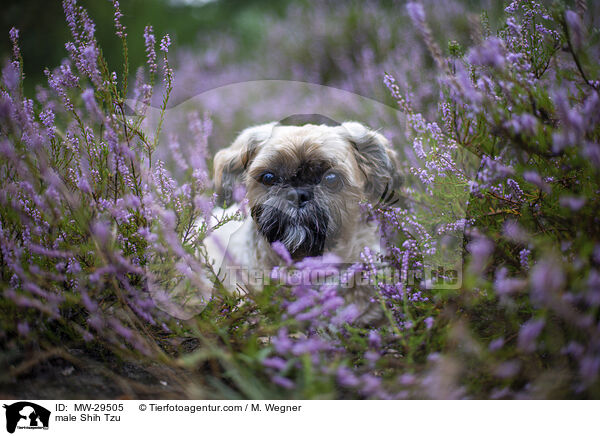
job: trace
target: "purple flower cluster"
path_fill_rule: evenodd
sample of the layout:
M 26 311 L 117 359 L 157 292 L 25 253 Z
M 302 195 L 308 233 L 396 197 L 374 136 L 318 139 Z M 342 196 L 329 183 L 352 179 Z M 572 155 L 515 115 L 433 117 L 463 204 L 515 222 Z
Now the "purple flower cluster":
M 2 324 L 14 341 L 35 341 L 57 327 L 61 336 L 108 348 L 120 356 L 142 355 L 178 366 L 193 360 L 170 351 L 161 337 L 200 335 L 199 359 L 219 359 L 233 376 L 236 367 L 255 364 L 249 385 L 267 384 L 274 395 L 355 398 L 528 398 L 549 396 L 558 391 L 546 381 L 555 379 L 565 396 L 597 397 L 600 362 L 600 242 L 598 238 L 598 170 L 600 166 L 600 100 L 594 66 L 585 54 L 594 43 L 580 12 L 551 13 L 534 0 L 514 0 L 506 9 L 507 18 L 494 37 L 483 21 L 469 48 L 452 41 L 450 58 L 439 48 L 428 23 L 441 22 L 437 32 L 446 33 L 447 14 L 464 15 L 464 7 L 444 5 L 435 8 L 411 1 L 403 11 L 415 26 L 399 31 L 395 17 L 375 2 L 368 2 L 358 15 L 319 1 L 313 9 L 292 4 L 283 20 L 265 17 L 264 55 L 234 63 L 240 48 L 227 36 L 199 54 L 172 50 L 170 36 L 156 38 L 151 25 L 143 30 L 146 64 L 136 71 L 134 87 L 127 92 L 127 75 L 109 71 L 95 36 L 95 23 L 74 0 L 62 2 L 72 40 L 65 45 L 69 56 L 57 68 L 46 70 L 47 84 L 30 97 L 23 93 L 19 30 L 11 28 L 12 58 L 3 68 L 0 95 L 0 147 L 4 160 L 0 167 L 0 272 L 4 280 Z M 291 108 L 320 107 L 328 97 L 291 89 L 283 96 L 205 94 L 203 103 L 170 127 L 166 121 L 167 101 L 224 84 L 266 77 L 314 82 L 396 103 L 400 113 L 373 106 L 365 122 L 383 130 L 400 154 L 404 182 L 391 205 L 384 201 L 360 204 L 368 224 L 377 224 L 381 234 L 381 251 L 364 248 L 359 262 L 340 271 L 339 259 L 327 255 L 295 262 L 281 243 L 271 244 L 282 265 L 274 270 L 262 294 L 212 295 L 216 273 L 204 258 L 203 238 L 211 231 L 215 201 L 208 172 L 211 152 L 231 139 L 227 134 L 256 120 L 271 119 Z M 370 310 L 382 311 L 376 325 L 362 325 L 365 308 L 347 302 L 344 285 L 359 277 L 369 281 Z M 241 208 L 235 215 L 217 220 L 217 226 L 247 214 L 246 190 L 239 184 L 232 195 Z M 127 54 L 127 35 L 119 2 L 114 1 L 114 26 Z M 228 376 L 228 384 L 243 391 L 244 377 Z M 136 115 L 129 116 L 123 101 L 132 97 Z M 165 79 L 155 85 L 159 64 Z M 432 56 L 438 70 L 426 68 Z M 153 96 L 163 100 L 153 108 Z
M 63 318 L 86 341 L 97 339 L 119 349 L 131 349 L 150 356 L 155 346 L 141 325 L 166 326 L 164 313 L 158 311 L 148 289 L 140 284 L 148 269 L 170 253 L 176 253 L 176 258 L 200 270 L 202 264 L 183 247 L 192 239 L 190 218 L 200 214 L 193 199 L 201 193 L 175 181 L 160 161 L 152 162 L 152 147 L 143 134 L 135 134 L 139 127 L 126 120 L 120 103 L 99 106 L 99 99 L 111 98 L 113 102 L 123 101 L 115 84 L 116 73 L 100 71 L 100 52 L 95 36 L 95 26 L 84 9 L 73 1 L 67 0 L 63 4 L 72 39 L 66 46 L 70 58 L 53 71 L 47 70 L 48 88 L 38 90 L 36 102 L 21 95 L 15 63 L 8 64 L 3 73 L 3 89 L 0 99 L 4 110 L 0 118 L 3 153 L 7 160 L 1 183 L 3 193 L 0 197 L 0 236 L 3 261 L 2 274 L 10 277 L 10 285 L 2 295 L 17 306 L 34 310 L 51 319 L 62 318 L 64 304 L 79 303 L 85 311 L 87 322 L 81 323 L 67 317 Z M 116 33 L 125 40 L 126 35 L 118 2 L 114 2 Z M 13 60 L 20 61 L 17 29 L 9 32 L 14 45 Z M 33 330 L 27 322 L 20 321 L 17 330 L 22 336 Z M 149 55 L 153 53 L 151 30 L 146 33 Z M 202 159 L 205 148 L 196 149 L 194 160 Z M 123 308 L 115 314 L 113 308 L 117 300 Z M 138 93 L 139 99 L 147 99 L 147 93 Z M 196 134 L 210 135 L 210 128 Z M 197 173 L 196 177 L 206 180 L 208 176 Z M 166 36 L 163 46 L 168 48 L 169 40 Z M 198 167 L 198 171 L 206 171 L 206 166 Z M 65 118 L 72 120 L 61 124 Z

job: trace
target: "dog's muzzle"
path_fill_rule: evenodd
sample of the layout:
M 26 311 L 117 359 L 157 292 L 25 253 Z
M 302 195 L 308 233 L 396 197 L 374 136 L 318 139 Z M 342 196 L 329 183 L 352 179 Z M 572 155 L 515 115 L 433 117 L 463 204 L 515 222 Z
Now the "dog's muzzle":
M 307 257 L 319 256 L 323 254 L 328 233 L 329 217 L 325 209 L 316 203 L 310 190 L 299 188 L 290 188 L 280 197 L 271 202 L 254 206 L 251 210 L 252 216 L 257 225 L 259 232 L 271 243 L 279 240 L 287 248 L 293 259 L 297 260 Z

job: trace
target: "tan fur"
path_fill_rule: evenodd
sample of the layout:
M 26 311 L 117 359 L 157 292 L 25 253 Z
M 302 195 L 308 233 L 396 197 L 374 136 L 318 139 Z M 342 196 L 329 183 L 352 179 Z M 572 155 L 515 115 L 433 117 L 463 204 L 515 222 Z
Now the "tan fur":
M 344 186 L 339 192 L 319 191 L 320 195 L 326 198 L 333 217 L 330 228 L 335 230 L 335 236 L 326 241 L 324 253 L 334 253 L 345 263 L 360 262 L 360 253 L 367 247 L 374 251 L 380 251 L 380 236 L 377 228 L 373 222 L 367 222 L 361 213 L 359 204 L 361 200 L 376 201 L 383 193 L 397 188 L 400 181 L 397 169 L 396 154 L 383 136 L 356 122 L 349 122 L 335 127 L 323 125 L 283 126 L 272 123 L 248 128 L 241 133 L 231 146 L 218 152 L 214 161 L 214 179 L 217 193 L 224 198 L 229 198 L 235 183 L 245 184 L 250 209 L 268 201 L 272 191 L 260 181 L 260 177 L 265 171 L 278 170 L 282 167 L 294 168 L 304 162 L 327 162 L 336 173 L 344 176 Z M 217 269 L 225 270 L 224 266 L 235 265 L 268 270 L 282 262 L 258 229 L 256 222 L 249 216 L 244 223 L 231 223 L 216 230 L 205 240 L 209 256 Z M 378 316 L 378 309 L 370 306 L 368 300 L 374 290 L 363 287 L 346 290 L 347 299 L 357 304 L 363 312 L 362 322 L 370 322 Z M 322 189 L 317 185 L 314 190 Z

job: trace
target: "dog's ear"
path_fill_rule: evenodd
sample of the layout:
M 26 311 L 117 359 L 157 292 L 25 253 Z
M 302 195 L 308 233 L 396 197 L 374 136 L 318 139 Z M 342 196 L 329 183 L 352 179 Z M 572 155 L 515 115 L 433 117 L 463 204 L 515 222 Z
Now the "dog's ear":
M 221 150 L 214 156 L 214 175 L 215 191 L 218 196 L 218 202 L 222 207 L 224 204 L 231 205 L 233 202 L 232 194 L 235 187 L 244 183 L 244 174 L 249 164 L 255 156 L 261 145 L 269 138 L 276 123 L 270 123 L 248 128 L 241 132 L 231 145 L 227 148 Z
M 350 142 L 357 163 L 365 178 L 365 198 L 372 203 L 385 203 L 390 204 L 397 201 L 398 196 L 394 194 L 402 183 L 402 177 L 399 170 L 397 154 L 392 148 L 388 140 L 382 135 L 357 122 L 346 122 L 337 128 L 342 136 Z

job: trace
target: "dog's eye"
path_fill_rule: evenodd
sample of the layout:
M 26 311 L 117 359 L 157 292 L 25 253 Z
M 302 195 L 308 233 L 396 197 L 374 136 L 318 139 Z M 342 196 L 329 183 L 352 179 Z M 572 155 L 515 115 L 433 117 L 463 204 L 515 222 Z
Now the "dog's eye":
M 332 189 L 339 188 L 341 185 L 341 179 L 338 174 L 334 173 L 327 173 L 323 178 L 322 183 L 327 187 Z
M 261 176 L 261 183 L 263 183 L 265 185 L 269 186 L 273 185 L 276 181 L 277 180 L 276 176 L 273 173 L 267 172 Z

